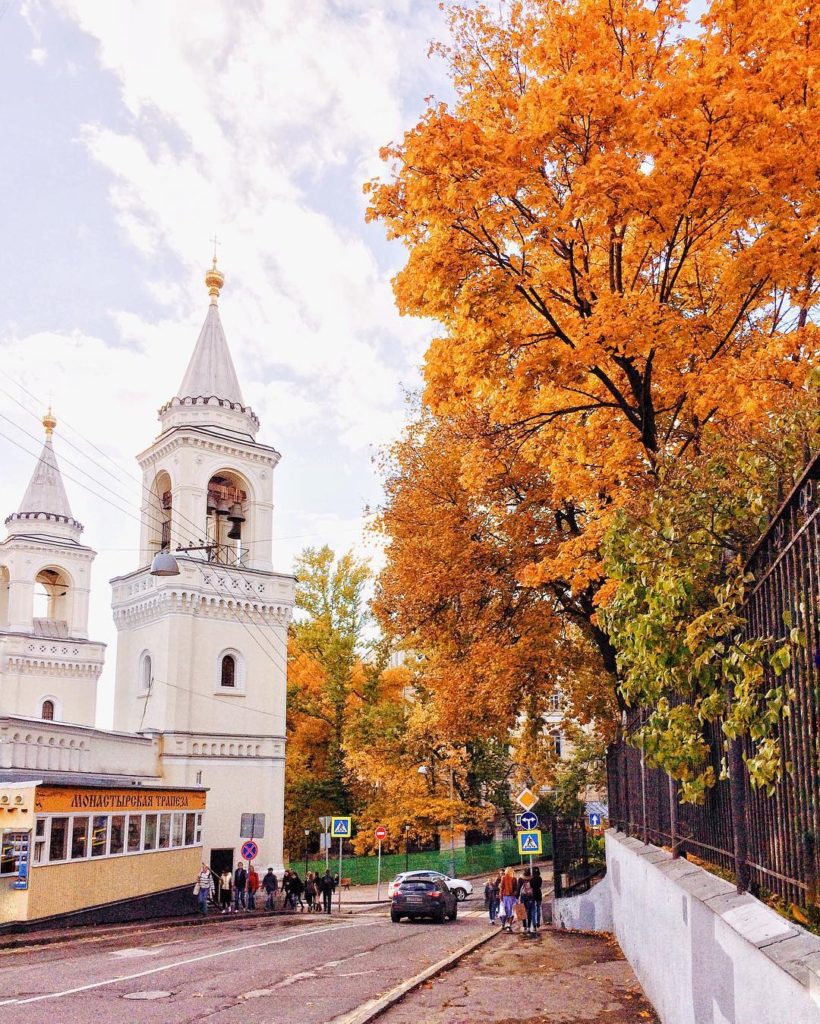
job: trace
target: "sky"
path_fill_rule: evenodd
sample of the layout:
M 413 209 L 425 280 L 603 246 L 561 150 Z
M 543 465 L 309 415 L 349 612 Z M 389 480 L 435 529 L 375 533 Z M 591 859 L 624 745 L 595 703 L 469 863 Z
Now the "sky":
M 283 453 L 275 478 L 274 565 L 289 572 L 295 554 L 307 545 L 353 548 L 379 565 L 379 549 L 366 533 L 367 511 L 379 503 L 380 487 L 372 456 L 400 432 L 433 325 L 398 317 L 389 281 L 405 258 L 400 245 L 386 242 L 381 225 L 365 225 L 362 182 L 386 172 L 377 152 L 417 122 L 428 96 L 449 97 L 444 68 L 427 54 L 430 41 L 446 37 L 437 0 L 0 0 L 0 125 L 4 142 L 0 173 L 0 226 L 3 302 L 0 308 L 0 519 L 17 509 L 43 441 L 40 419 L 50 402 L 58 419 L 55 446 L 74 515 L 85 525 L 83 540 L 99 553 L 94 567 L 89 636 L 109 645 L 98 701 L 98 724 L 110 726 L 116 642 L 107 580 L 138 568 L 140 482 L 135 457 L 158 434 L 157 410 L 178 388 L 208 307 L 203 275 L 218 237 L 218 261 L 226 277 L 219 310 L 244 394 L 262 422 L 258 439 Z

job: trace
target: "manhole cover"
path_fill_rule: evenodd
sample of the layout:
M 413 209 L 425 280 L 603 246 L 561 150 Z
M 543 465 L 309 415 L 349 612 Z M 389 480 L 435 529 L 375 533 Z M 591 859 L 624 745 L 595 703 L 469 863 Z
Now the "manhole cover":
M 146 991 L 134 992 L 123 996 L 124 999 L 154 1000 L 169 997 L 173 994 L 169 991 L 157 990 L 147 990 Z

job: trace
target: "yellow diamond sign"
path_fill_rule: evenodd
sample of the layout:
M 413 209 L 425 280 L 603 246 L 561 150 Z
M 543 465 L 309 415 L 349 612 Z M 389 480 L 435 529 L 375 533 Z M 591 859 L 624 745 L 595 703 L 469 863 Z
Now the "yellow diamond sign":
M 529 811 L 538 801 L 538 796 L 530 788 L 525 788 L 516 798 L 516 802 L 526 810 Z

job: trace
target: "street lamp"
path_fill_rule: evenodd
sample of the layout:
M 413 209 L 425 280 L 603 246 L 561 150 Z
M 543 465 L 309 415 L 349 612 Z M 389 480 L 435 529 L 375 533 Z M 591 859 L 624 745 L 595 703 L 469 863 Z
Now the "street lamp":
M 306 828 L 304 829 L 305 841 L 305 878 L 307 878 L 308 870 L 308 845 L 310 833 L 310 829 Z
M 409 871 L 409 841 L 410 825 L 406 824 L 404 827 L 405 837 L 405 872 Z
M 176 557 L 168 550 L 159 550 L 152 560 L 149 572 L 151 576 L 177 576 L 181 574 Z M 200 542 L 198 545 L 178 546 L 175 553 L 186 554 L 196 551 L 206 551 L 210 561 L 210 553 L 213 549 L 214 545 Z
M 451 877 L 455 877 L 455 858 L 454 835 L 454 775 L 452 766 L 449 766 L 449 790 L 450 812 L 450 858 L 449 873 Z M 419 774 L 426 776 L 429 774 L 427 766 L 422 763 L 417 770 Z

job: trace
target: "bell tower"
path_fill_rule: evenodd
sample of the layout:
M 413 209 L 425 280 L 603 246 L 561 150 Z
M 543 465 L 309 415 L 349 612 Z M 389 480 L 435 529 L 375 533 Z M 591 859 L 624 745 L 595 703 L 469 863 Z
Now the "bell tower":
M 217 302 L 225 280 L 214 259 L 204 278 L 211 298 L 207 314 L 178 393 L 161 407 L 159 437 L 137 457 L 143 477 L 139 569 L 112 580 L 114 617 L 118 632 L 115 716 L 116 730 L 162 733 L 163 774 L 171 784 L 209 786 L 205 847 L 237 860 L 241 812 L 266 813 L 266 834 L 259 844 L 267 864 L 282 865 L 287 629 L 294 601 L 294 578 L 272 571 L 273 473 L 280 457 L 275 449 L 256 441 L 260 421 L 244 400 L 222 326 Z
M 103 668 L 105 645 L 88 640 L 90 578 L 95 552 L 80 542 L 83 527 L 72 514 L 53 446 L 53 436 L 57 421 L 50 409 L 42 421 L 45 429 L 44 445 L 18 511 L 6 517 L 7 538 L 0 544 L 0 712 L 90 726 L 95 725 L 97 683 Z

